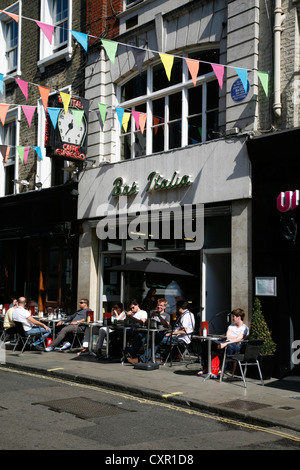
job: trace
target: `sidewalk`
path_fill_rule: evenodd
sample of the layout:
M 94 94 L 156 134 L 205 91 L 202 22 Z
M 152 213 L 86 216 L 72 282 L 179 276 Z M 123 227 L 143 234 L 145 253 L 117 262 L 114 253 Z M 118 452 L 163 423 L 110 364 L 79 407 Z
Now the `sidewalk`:
M 247 388 L 243 388 L 243 383 L 239 380 L 220 383 L 218 379 L 205 380 L 197 376 L 198 364 L 173 363 L 172 367 L 166 365 L 154 370 L 137 370 L 129 363 L 121 364 L 119 360 L 99 360 L 90 356 L 77 356 L 75 351 L 54 352 L 48 353 L 37 351 L 25 351 L 20 357 L 18 351 L 14 352 L 7 345 L 4 361 L 2 353 L 1 362 L 1 369 L 8 367 L 28 371 L 34 371 L 44 374 L 83 383 L 87 383 L 134 394 L 142 395 L 144 398 L 165 400 L 180 406 L 190 406 L 205 412 L 217 413 L 227 417 L 244 420 L 257 424 L 283 427 L 300 433 L 300 377 L 288 377 L 280 380 L 276 379 L 267 380 L 263 387 L 259 381 L 247 379 Z

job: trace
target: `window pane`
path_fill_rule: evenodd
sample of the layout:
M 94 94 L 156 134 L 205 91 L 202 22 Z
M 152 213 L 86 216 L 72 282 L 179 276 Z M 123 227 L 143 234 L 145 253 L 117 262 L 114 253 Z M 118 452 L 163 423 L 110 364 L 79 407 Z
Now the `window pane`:
M 182 112 L 182 92 L 178 92 L 180 93 L 176 93 L 169 96 L 169 120 L 171 121 L 175 119 L 181 118 Z
M 202 111 L 202 86 L 199 86 L 191 88 L 188 91 L 188 115 L 190 116 L 201 113 Z
M 202 141 L 202 114 L 198 115 L 188 119 L 188 145 L 192 145 L 203 142 Z
M 121 160 L 131 159 L 131 135 L 129 134 L 125 134 L 121 137 L 120 141 L 121 149 Z
M 143 134 L 139 131 L 135 133 L 135 143 L 134 145 L 135 157 L 146 155 L 146 129 Z
M 181 147 L 182 127 L 181 121 L 182 120 L 171 123 L 169 123 L 169 149 L 177 148 Z
M 207 110 L 218 109 L 219 103 L 219 86 L 217 80 L 208 83 L 207 86 Z
M 121 89 L 121 102 L 126 101 L 145 95 L 147 90 L 147 76 L 146 72 L 143 72 L 142 74 L 135 77 L 124 85 Z
M 218 111 L 207 112 L 207 140 L 212 140 L 217 138 L 220 137 L 219 131 L 218 120 Z
M 170 82 L 168 79 L 163 65 L 161 64 L 157 65 L 153 67 L 153 91 L 162 90 L 160 89 L 166 88 L 179 83 L 182 81 L 182 59 L 175 58 L 174 63 L 172 69 Z

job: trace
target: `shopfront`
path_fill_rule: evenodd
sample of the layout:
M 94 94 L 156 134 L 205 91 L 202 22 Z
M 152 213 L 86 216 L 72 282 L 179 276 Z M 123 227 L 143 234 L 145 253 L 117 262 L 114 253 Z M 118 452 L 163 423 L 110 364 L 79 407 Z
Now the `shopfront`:
M 79 244 L 79 295 L 89 295 L 91 303 L 99 318 L 117 301 L 122 301 L 126 304 L 133 298 L 143 301 L 151 288 L 155 289 L 156 298 L 164 296 L 168 298 L 171 314 L 175 297 L 185 297 L 194 313 L 203 310 L 203 319 L 211 322 L 211 329 L 224 331 L 226 324 L 226 315 L 234 305 L 249 309 L 249 266 L 250 253 L 249 240 L 251 201 L 251 188 L 248 157 L 244 139 L 236 139 L 229 142 L 219 140 L 205 144 L 105 165 L 85 172 L 79 183 L 79 195 L 78 214 L 83 230 Z M 149 257 L 159 258 L 193 274 L 194 278 L 184 277 L 174 279 L 160 275 L 142 275 L 138 273 L 118 273 L 111 270 L 114 265 L 129 263 Z

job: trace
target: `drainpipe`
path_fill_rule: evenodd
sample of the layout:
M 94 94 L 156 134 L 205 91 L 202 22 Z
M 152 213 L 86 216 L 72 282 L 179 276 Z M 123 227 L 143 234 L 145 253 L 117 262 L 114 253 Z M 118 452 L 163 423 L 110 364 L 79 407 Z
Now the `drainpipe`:
M 281 34 L 283 30 L 282 24 L 284 17 L 281 0 L 275 0 L 274 17 L 274 25 L 273 29 L 274 35 L 274 95 L 273 112 L 278 119 L 281 115 L 282 104 L 281 103 L 281 79 L 280 81 L 281 63 L 280 51 L 281 45 Z

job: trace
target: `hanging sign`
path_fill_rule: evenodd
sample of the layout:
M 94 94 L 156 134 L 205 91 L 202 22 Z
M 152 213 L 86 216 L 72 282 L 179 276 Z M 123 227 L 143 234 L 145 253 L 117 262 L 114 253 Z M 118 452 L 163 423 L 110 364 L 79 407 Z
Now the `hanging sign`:
M 85 160 L 87 152 L 87 133 L 88 111 L 88 100 L 81 98 L 71 98 L 67 109 L 66 110 L 60 94 L 49 97 L 48 110 L 46 120 L 45 139 L 46 155 L 50 157 L 73 161 L 81 161 Z

